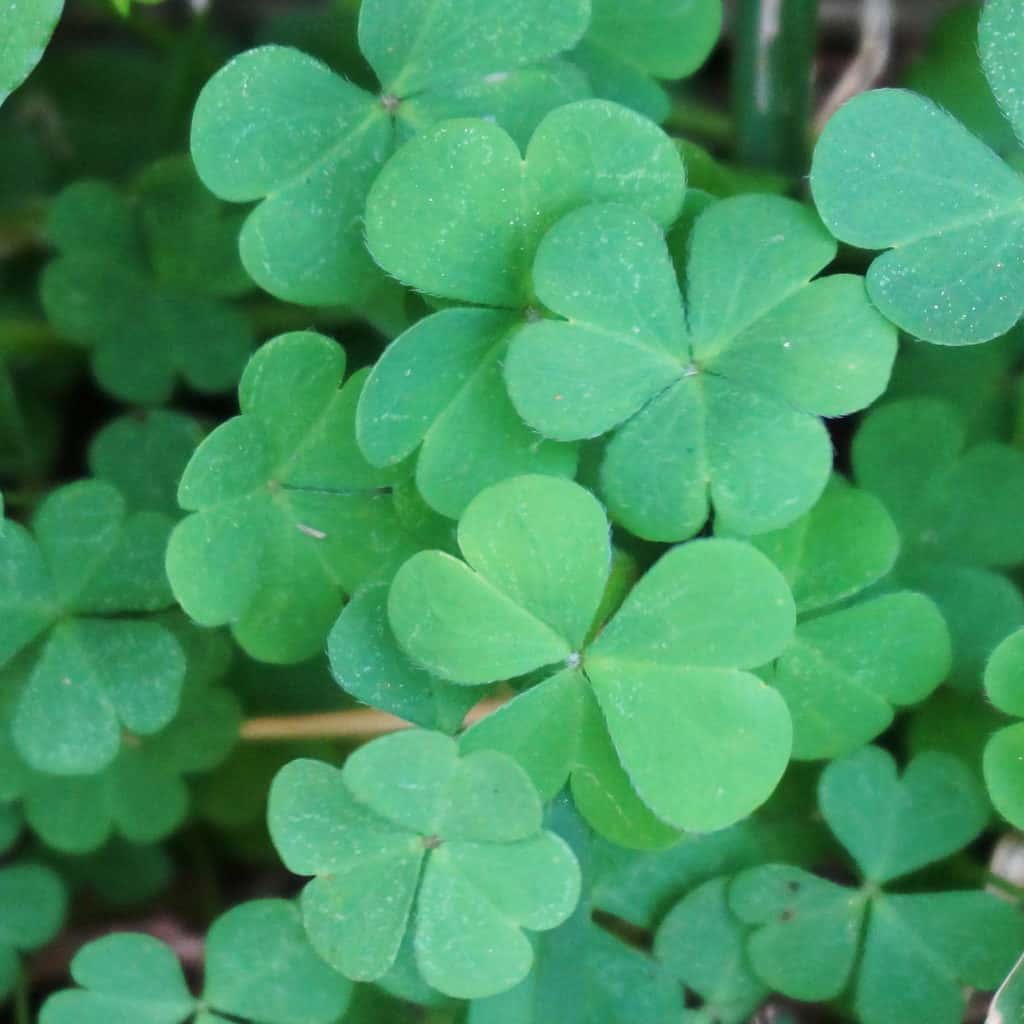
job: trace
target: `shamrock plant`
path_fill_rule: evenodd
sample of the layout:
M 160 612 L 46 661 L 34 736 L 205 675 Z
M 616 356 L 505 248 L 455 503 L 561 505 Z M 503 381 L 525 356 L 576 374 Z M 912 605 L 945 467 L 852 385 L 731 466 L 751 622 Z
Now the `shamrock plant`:
M 253 345 L 251 330 L 243 318 L 223 301 L 250 288 L 233 250 L 238 221 L 202 188 L 188 164 L 177 161 L 153 166 L 139 181 L 139 197 L 133 205 L 106 183 L 83 181 L 72 185 L 58 197 L 50 214 L 47 233 L 60 256 L 46 269 L 41 282 L 42 301 L 52 322 L 68 339 L 91 348 L 93 369 L 103 387 L 119 398 L 138 403 L 161 403 L 168 399 L 179 376 L 199 392 L 216 392 L 231 389 Z
M 365 374 L 355 375 L 341 388 L 346 362 L 345 351 L 330 339 L 309 331 L 280 336 L 261 348 L 247 366 L 238 389 L 242 414 L 224 423 L 201 443 L 182 475 L 177 499 L 191 514 L 175 528 L 167 550 L 167 570 L 178 601 L 194 619 L 206 626 L 229 624 L 243 649 L 268 661 L 300 661 L 318 650 L 345 597 L 363 583 L 384 577 L 418 547 L 414 528 L 406 529 L 391 491 L 403 474 L 402 469 L 377 469 L 366 463 L 355 444 L 353 417 Z M 204 569 L 215 562 L 219 567 L 213 575 Z
M 564 441 L 601 435 L 615 428 L 601 465 L 601 491 L 614 518 L 634 534 L 656 540 L 683 540 L 701 528 L 713 504 L 716 517 L 737 530 L 753 534 L 784 526 L 808 509 L 824 489 L 831 463 L 831 444 L 820 416 L 840 416 L 864 407 L 883 391 L 895 354 L 895 331 L 868 303 L 860 277 L 838 274 L 808 283 L 834 256 L 835 244 L 808 210 L 780 197 L 742 196 L 714 204 L 698 217 L 689 236 L 685 307 L 672 262 L 658 227 L 639 211 L 621 204 L 590 206 L 564 218 L 546 235 L 537 253 L 533 279 L 540 301 L 560 317 L 527 324 L 513 339 L 505 371 L 512 402 L 528 424 L 547 437 Z
M 47 1001 L 40 1016 L 40 1024 L 91 1024 L 114 1020 L 144 1021 L 148 1024 L 216 1024 L 243 1019 L 260 1024 L 334 1024 L 345 1010 L 352 987 L 317 957 L 305 937 L 296 908 L 285 900 L 265 899 L 243 903 L 219 917 L 209 930 L 204 957 L 204 982 L 201 997 L 192 996 L 174 951 L 152 936 L 128 933 L 108 936 L 82 947 L 71 964 L 71 973 L 79 988 L 63 991 Z
M 852 457 L 856 483 L 882 500 L 900 531 L 901 551 L 892 579 L 932 596 L 944 613 L 952 633 L 954 662 L 949 682 L 963 689 L 977 688 L 988 653 L 1003 637 L 1024 623 L 1024 604 L 1018 591 L 997 569 L 1012 567 L 1024 560 L 1024 538 L 1013 526 L 1024 498 L 1024 454 L 1000 441 L 985 440 L 968 448 L 964 422 L 953 407 L 937 399 L 921 398 L 895 402 L 877 410 L 865 419 L 853 442 Z
M 892 886 L 912 873 L 954 854 L 978 835 L 986 822 L 985 804 L 971 776 L 955 759 L 934 752 L 918 755 L 899 778 L 892 757 L 877 747 L 867 747 L 829 765 L 821 776 L 818 799 L 825 821 L 854 862 L 861 886 L 853 889 L 783 864 L 767 865 L 739 873 L 728 890 L 732 913 L 753 928 L 746 946 L 752 971 L 768 986 L 800 1000 L 830 1000 L 845 994 L 864 1024 L 927 1021 L 954 1024 L 961 1019 L 964 985 L 991 988 L 1008 972 L 1024 939 L 1024 924 L 1015 908 L 991 893 L 975 891 L 893 893 Z M 963 934 L 984 935 L 984 942 L 963 942 Z
M 263 200 L 247 220 L 239 239 L 242 259 L 253 279 L 269 292 L 287 300 L 319 305 L 361 299 L 377 275 L 363 245 L 361 224 L 366 193 L 385 160 L 405 138 L 445 118 L 486 114 L 506 122 L 522 138 L 528 138 L 539 117 L 557 105 L 586 94 L 586 85 L 572 67 L 549 61 L 578 42 L 587 26 L 588 4 L 583 0 L 567 0 L 554 8 L 540 0 L 480 0 L 467 9 L 455 0 L 407 4 L 397 0 L 367 0 L 360 6 L 358 44 L 381 83 L 376 95 L 352 85 L 318 61 L 292 49 L 270 46 L 247 51 L 223 68 L 205 88 L 197 106 L 192 129 L 192 151 L 200 177 L 217 196 L 236 202 Z
M 785 698 L 793 720 L 793 757 L 816 759 L 842 756 L 870 741 L 892 723 L 895 708 L 921 702 L 946 678 L 952 662 L 947 626 L 935 603 L 919 592 L 895 591 L 858 598 L 866 589 L 887 575 L 896 561 L 900 542 L 892 519 L 878 499 L 849 485 L 837 474 L 812 510 L 788 528 L 753 538 L 753 543 L 782 569 L 793 590 L 799 620 L 794 638 L 765 677 Z
M 793 599 L 780 573 L 753 547 L 731 540 L 706 540 L 672 549 L 643 577 L 595 639 L 590 635 L 610 571 L 609 527 L 600 504 L 577 484 L 541 476 L 526 476 L 490 487 L 472 502 L 459 522 L 458 541 L 465 562 L 436 549 L 415 554 L 396 574 L 388 598 L 389 620 L 395 639 L 414 663 L 451 682 L 472 687 L 545 669 L 548 678 L 522 693 L 466 735 L 465 749 L 497 748 L 518 756 L 546 797 L 554 795 L 569 775 L 582 812 L 600 832 L 664 841 L 665 825 L 704 831 L 725 826 L 750 812 L 770 794 L 788 762 L 791 738 L 790 719 L 780 696 L 746 671 L 777 656 L 793 634 Z
M 89 775 L 111 763 L 122 747 L 124 730 L 141 735 L 157 732 L 172 719 L 178 707 L 185 670 L 185 658 L 176 637 L 158 622 L 138 617 L 138 613 L 159 610 L 172 601 L 160 563 L 169 525 L 160 513 L 126 513 L 124 500 L 111 485 L 97 481 L 83 481 L 55 491 L 36 511 L 31 532 L 8 520 L 0 528 L 0 566 L 5 583 L 3 624 L 0 628 L 0 658 L 5 669 L 4 699 L 15 702 L 9 728 L 18 754 L 34 769 L 53 775 Z
M 1019 827 L 1024 827 L 1024 593 L 1024 280 L 1021 276 L 1024 0 L 999 0 L 885 27 L 884 5 L 866 5 L 863 52 L 846 54 L 834 7 L 805 0 L 744 0 L 724 25 L 722 0 L 321 0 L 272 6 L 213 0 L 0 0 L 0 1018 L 23 1024 L 804 1024 L 1006 1024 L 1018 1011 L 1024 926 Z M 843 101 L 884 51 L 877 88 Z
M 362 452 L 374 465 L 393 465 L 417 450 L 416 483 L 427 502 L 445 515 L 458 516 L 475 493 L 504 478 L 531 471 L 572 477 L 578 464 L 574 446 L 541 441 L 519 418 L 508 399 L 502 373 L 510 339 L 540 314 L 531 265 L 536 247 L 546 228 L 567 211 L 590 202 L 616 200 L 636 205 L 665 227 L 678 215 L 685 188 L 685 171 L 669 138 L 642 117 L 616 105 L 594 100 L 567 105 L 547 116 L 534 133 L 523 157 L 512 137 L 498 126 L 482 121 L 448 122 L 415 138 L 387 164 L 371 190 L 367 208 L 367 238 L 372 253 L 386 271 L 428 295 L 474 306 L 449 308 L 428 316 L 397 338 L 372 370 L 357 412 L 357 435 Z M 408 224 L 420 225 L 418 237 L 409 239 Z
M 454 741 L 440 734 L 418 731 L 380 739 L 351 755 L 341 770 L 316 761 L 295 761 L 280 771 L 272 787 L 268 814 L 272 835 L 285 864 L 296 873 L 317 876 L 304 889 L 301 900 L 306 929 L 314 948 L 347 977 L 362 981 L 381 977 L 394 963 L 404 934 L 412 921 L 416 962 L 426 981 L 446 994 L 469 998 L 483 997 L 510 987 L 525 977 L 534 955 L 522 929 L 545 930 L 559 925 L 575 908 L 579 895 L 579 868 L 569 848 L 554 834 L 542 829 L 542 803 L 528 776 L 510 757 L 490 750 L 461 756 Z

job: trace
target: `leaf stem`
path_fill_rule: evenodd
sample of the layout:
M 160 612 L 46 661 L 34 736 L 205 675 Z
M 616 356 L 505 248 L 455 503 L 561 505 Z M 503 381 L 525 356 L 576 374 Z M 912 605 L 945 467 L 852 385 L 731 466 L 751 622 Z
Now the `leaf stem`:
M 242 723 L 239 736 L 244 741 L 269 742 L 320 739 L 340 739 L 364 741 L 389 733 L 412 727 L 413 723 L 387 713 L 370 708 L 361 708 L 346 711 L 251 718 Z M 464 727 L 473 724 L 504 705 L 510 696 L 500 696 L 484 699 L 468 712 L 463 723 Z
M 19 971 L 14 993 L 14 1016 L 15 1024 L 32 1024 L 30 998 L 30 978 L 25 966 L 21 965 Z
M 70 347 L 47 321 L 26 317 L 0 317 L 0 356 L 48 354 L 58 351 L 65 351 Z
M 739 0 L 736 9 L 732 82 L 732 95 L 736 132 L 736 152 L 740 161 L 762 169 L 775 171 L 796 178 L 806 173 L 808 163 L 812 83 L 817 17 L 817 0 Z

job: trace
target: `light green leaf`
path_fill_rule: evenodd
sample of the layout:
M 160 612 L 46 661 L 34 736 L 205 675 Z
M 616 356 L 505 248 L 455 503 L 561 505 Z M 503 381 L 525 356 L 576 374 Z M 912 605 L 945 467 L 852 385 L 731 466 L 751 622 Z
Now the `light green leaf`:
M 157 623 L 141 621 L 78 619 L 55 626 L 18 700 L 11 728 L 18 751 L 34 769 L 58 775 L 81 775 L 98 771 L 113 760 L 121 746 L 123 728 L 140 734 L 153 733 L 168 723 L 177 709 L 186 664 L 179 643 Z
M 852 855 L 868 881 L 882 885 L 950 855 L 972 841 L 985 827 L 987 816 L 985 802 L 972 775 L 954 756 L 928 751 L 914 758 L 899 779 L 892 757 L 878 747 L 868 747 L 828 765 L 822 775 L 819 790 L 820 808 L 831 830 Z
M 586 71 L 596 95 L 630 106 L 654 120 L 663 121 L 670 108 L 670 99 L 653 79 L 677 79 L 690 75 L 705 61 L 718 38 L 722 19 L 720 0 L 646 0 L 625 6 L 610 0 L 592 0 L 593 12 L 588 30 L 572 57 Z
M 521 320 L 503 311 L 476 309 L 449 309 L 424 318 L 392 343 L 370 373 L 357 408 L 356 429 L 360 449 L 374 466 L 394 465 L 420 448 L 416 464 L 416 484 L 428 503 L 442 513 L 457 517 L 476 494 L 488 485 L 523 473 L 538 472 L 571 477 L 576 471 L 576 448 L 542 440 L 522 423 L 507 397 L 501 366 L 510 333 L 518 327 Z
M 947 113 L 925 98 L 900 90 L 875 90 L 853 98 L 829 121 L 816 147 L 811 175 L 814 200 L 828 228 L 841 240 L 862 248 L 890 250 L 874 260 L 867 276 L 868 293 L 881 312 L 908 332 L 927 341 L 950 345 L 981 343 L 1006 332 L 1024 312 L 1020 233 L 1024 206 L 1024 184 L 1016 173 Z M 882 126 L 900 124 L 899 133 L 887 132 Z
M 348 1003 L 352 986 L 318 957 L 308 943 L 298 910 L 289 901 L 265 899 L 243 903 L 220 916 L 210 929 L 205 942 L 205 975 L 203 999 L 218 1011 L 235 1016 L 281 1024 L 335 1024 Z
M 454 741 L 439 734 L 413 731 L 374 741 L 353 755 L 342 772 L 314 761 L 294 761 L 279 773 L 270 792 L 269 829 L 287 867 L 301 874 L 316 875 L 302 895 L 303 918 L 312 944 L 331 965 L 356 981 L 380 978 L 394 962 L 411 919 L 418 967 L 428 982 L 446 994 L 461 997 L 488 996 L 520 982 L 532 963 L 532 948 L 519 929 L 542 930 L 557 926 L 573 911 L 579 896 L 579 867 L 564 842 L 541 830 L 541 804 L 527 776 L 509 757 L 489 750 L 459 757 Z
M 726 524 L 747 534 L 781 528 L 811 507 L 826 484 L 832 447 L 819 416 L 846 414 L 866 405 L 883 391 L 895 354 L 895 333 L 870 305 L 858 278 L 838 277 L 807 283 L 832 257 L 835 248 L 811 213 L 788 200 L 764 196 L 742 196 L 710 205 L 697 220 L 690 239 L 685 309 L 667 248 L 657 225 L 622 205 L 592 206 L 567 215 L 548 232 L 538 250 L 533 279 L 541 302 L 565 319 L 526 324 L 513 338 L 505 368 L 511 399 L 524 420 L 545 436 L 565 440 L 599 435 L 617 426 L 601 472 L 602 489 L 617 520 L 646 539 L 675 540 L 694 534 L 705 521 L 709 498 Z
M 22 862 L 0 868 L 0 947 L 23 951 L 33 950 L 49 942 L 61 929 L 67 910 L 67 896 L 61 879 L 49 868 L 38 864 Z
M 893 520 L 882 503 L 873 495 L 850 486 L 844 478 L 836 474 L 831 479 L 822 496 L 809 512 L 785 529 L 752 537 L 750 542 L 769 557 L 783 572 L 792 590 L 798 613 L 805 614 L 834 604 L 858 593 L 885 576 L 894 565 L 899 551 L 900 538 Z
M 895 708 L 921 702 L 944 680 L 951 663 L 950 639 L 945 623 L 935 604 L 923 595 L 898 591 L 829 612 L 799 625 L 793 642 L 776 663 L 770 682 L 784 696 L 793 720 L 793 757 L 803 759 L 832 758 L 851 752 L 874 738 L 892 723 Z
M 4 12 L 4 37 L 0 45 L 0 105 L 4 102 L 11 92 L 20 85 L 40 60 L 63 10 L 63 0 L 11 0 Z
M 377 470 L 365 463 L 354 442 L 354 414 L 363 377 L 359 374 L 341 387 L 345 364 L 345 352 L 326 336 L 302 332 L 280 336 L 267 344 L 251 359 L 240 384 L 241 415 L 221 425 L 199 446 L 180 481 L 179 502 L 193 513 L 174 529 L 167 552 L 167 572 L 182 607 L 203 626 L 229 624 L 243 649 L 263 660 L 286 663 L 302 660 L 319 650 L 342 605 L 344 594 L 388 575 L 420 545 L 400 526 L 389 489 L 402 472 Z
M 730 911 L 727 896 L 728 878 L 714 878 L 698 886 L 672 908 L 659 927 L 655 939 L 654 954 L 680 981 L 700 995 L 710 1012 L 718 1015 L 723 1022 L 739 1022 L 748 1019 L 767 994 L 765 987 L 749 969 L 745 949 L 746 928 Z
M 479 698 L 479 692 L 474 689 L 449 684 L 416 666 L 399 647 L 387 617 L 387 585 L 379 584 L 362 589 L 346 604 L 326 640 L 332 674 L 346 692 L 370 705 L 426 728 L 434 728 L 450 732 L 458 728 L 466 713 Z
M 862 892 L 845 888 L 796 868 L 780 865 L 767 865 L 741 872 L 729 888 L 729 903 L 732 910 L 747 925 L 756 926 L 747 947 L 751 963 L 756 973 L 767 985 L 800 1000 L 817 1002 L 837 997 L 845 989 L 857 958 L 869 898 Z
M 874 901 L 853 1005 L 866 1024 L 913 1024 L 925 1020 L 939 1024 L 956 1024 L 962 1019 L 965 988 L 972 987 L 984 990 L 994 988 L 1012 965 L 1024 939 L 1024 928 L 1014 906 L 989 893 L 975 891 L 886 896 Z
M 1022 25 L 1021 11 L 1012 3 L 1005 0 L 986 0 L 978 27 L 978 42 L 985 76 L 1002 110 L 1019 138 L 1024 136 L 1024 100 L 1021 95 L 1024 82 L 1020 69 L 1024 54 L 1020 33 Z
M 89 943 L 77 953 L 71 965 L 72 978 L 81 988 L 62 991 L 47 1000 L 40 1015 L 40 1024 L 180 1024 L 194 1014 L 196 1004 L 187 987 L 179 963 L 170 948 L 146 934 L 113 934 Z
M 686 179 L 677 153 L 664 133 L 636 114 L 604 101 L 586 100 L 554 111 L 538 126 L 522 158 L 514 141 L 497 125 L 468 120 L 443 124 L 411 141 L 388 163 L 372 187 L 367 204 L 367 239 L 372 254 L 385 270 L 421 291 L 458 300 L 521 310 L 533 300 L 529 278 L 533 252 L 542 232 L 560 216 L 583 203 L 617 200 L 634 203 L 664 225 L 672 221 L 681 203 Z
M 508 69 L 544 60 L 572 47 L 585 31 L 589 5 L 582 0 L 570 0 L 553 12 L 534 0 L 512 0 L 511 4 L 488 0 L 369 0 L 362 8 L 359 24 L 359 46 L 380 78 L 385 92 L 395 96 L 404 96 L 443 86 L 453 80 L 480 79 L 497 68 Z M 485 34 L 479 31 L 482 25 L 489 29 Z

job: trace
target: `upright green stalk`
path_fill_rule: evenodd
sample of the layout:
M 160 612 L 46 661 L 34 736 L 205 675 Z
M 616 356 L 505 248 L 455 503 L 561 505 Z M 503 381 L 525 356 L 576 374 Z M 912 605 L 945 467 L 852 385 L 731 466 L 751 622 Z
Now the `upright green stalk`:
M 738 160 L 758 167 L 795 177 L 806 173 L 809 147 L 813 56 L 815 49 L 817 0 L 739 0 L 736 10 L 732 88 Z

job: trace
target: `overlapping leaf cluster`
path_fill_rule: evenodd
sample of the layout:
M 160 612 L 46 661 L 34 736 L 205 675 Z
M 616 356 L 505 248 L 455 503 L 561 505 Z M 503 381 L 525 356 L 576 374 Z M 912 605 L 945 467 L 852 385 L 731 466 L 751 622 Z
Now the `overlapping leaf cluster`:
M 35 206 L 24 265 L 0 275 L 0 473 L 10 496 L 0 546 L 0 999 L 30 977 L 22 957 L 49 940 L 81 887 L 123 903 L 152 900 L 184 859 L 202 880 L 188 914 L 210 920 L 201 967 L 185 942 L 184 963 L 152 935 L 113 934 L 83 947 L 70 966 L 75 986 L 45 1001 L 41 1024 L 406 1021 L 423 1006 L 461 1024 L 740 1024 L 777 993 L 865 1024 L 957 1024 L 966 988 L 995 989 L 1024 944 L 1019 907 L 984 889 L 989 840 L 1024 820 L 1023 679 L 1024 454 L 1020 450 L 1021 183 L 1013 131 L 1022 132 L 1024 17 L 1016 0 L 989 0 L 980 21 L 980 59 L 950 85 L 949 53 L 974 59 L 974 17 L 953 17 L 910 77 L 934 102 L 903 90 L 870 91 L 839 110 L 818 141 L 806 199 L 794 183 L 726 162 L 666 130 L 681 99 L 671 82 L 700 67 L 720 33 L 718 0 L 339 0 L 327 14 L 300 12 L 260 24 L 260 45 L 226 61 L 207 30 L 164 56 L 177 84 L 163 93 L 143 76 L 91 135 L 75 108 L 96 66 L 32 77 L 62 112 L 60 156 L 2 114 L 0 141 L 18 156 L 0 169 L 0 234 L 19 170 L 61 187 L 43 217 Z M 30 71 L 62 5 L 16 3 L 0 47 L 0 102 Z M 261 866 L 256 894 L 281 867 L 307 880 L 297 899 L 251 899 L 224 913 L 210 852 Z M 54 399 L 84 381 L 82 347 L 102 399 L 81 417 L 105 423 L 62 461 Z M 371 731 L 413 726 L 360 746 L 303 740 L 311 717 L 359 737 L 369 704 Z M 134 157 L 115 144 L 118 123 L 160 109 L 166 146 L 138 128 Z M 37 363 L 30 323 L 39 296 L 54 361 Z M 837 243 L 886 252 L 868 262 Z M 305 39 L 335 67 L 288 44 Z M 287 743 L 237 745 L 268 732 Z M 123 79 L 129 53 L 108 58 Z

